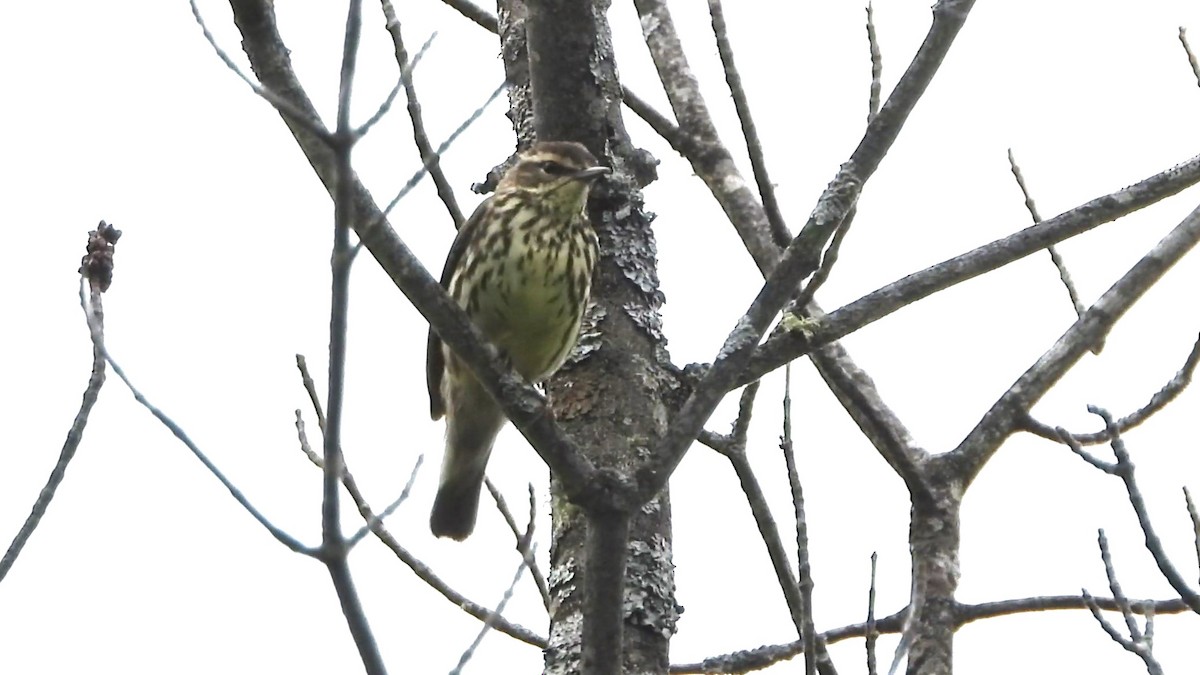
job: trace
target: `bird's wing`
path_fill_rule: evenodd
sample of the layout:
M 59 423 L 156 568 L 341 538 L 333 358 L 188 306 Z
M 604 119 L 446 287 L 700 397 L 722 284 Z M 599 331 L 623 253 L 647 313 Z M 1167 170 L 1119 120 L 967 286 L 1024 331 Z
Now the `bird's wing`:
M 445 367 L 445 359 L 440 338 L 431 326 L 428 333 L 427 344 L 427 359 L 426 368 L 431 417 L 435 420 L 440 419 L 445 413 L 445 402 L 442 395 L 441 385 Z M 465 222 L 458 232 L 447 256 L 440 280 L 441 286 L 448 291 L 454 271 L 464 254 L 469 240 L 473 237 L 479 223 L 491 202 L 490 198 L 483 201 Z

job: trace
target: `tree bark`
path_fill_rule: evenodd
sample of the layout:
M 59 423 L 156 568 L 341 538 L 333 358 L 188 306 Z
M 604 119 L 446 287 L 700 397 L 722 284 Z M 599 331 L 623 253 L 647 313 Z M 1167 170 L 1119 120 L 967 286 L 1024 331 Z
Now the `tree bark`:
M 616 481 L 626 481 L 667 426 L 667 399 L 676 385 L 669 372 L 659 309 L 664 299 L 657 283 L 655 242 L 639 189 L 653 176 L 653 160 L 630 145 L 621 116 L 621 93 L 606 15 L 608 0 L 500 0 L 499 11 L 502 56 L 510 84 L 510 113 L 520 148 L 540 139 L 580 141 L 614 167 L 614 177 L 594 190 L 589 210 L 602 247 L 593 283 L 592 302 L 575 356 L 547 387 L 557 419 L 599 469 Z M 556 484 L 552 484 L 551 609 L 550 645 L 545 654 L 545 673 L 611 672 L 667 673 L 668 647 L 678 614 L 674 593 L 669 500 L 666 490 L 644 507 L 625 514 L 617 504 L 609 513 L 588 513 L 570 504 Z M 624 619 L 617 636 L 624 654 L 592 653 L 585 660 L 585 621 L 615 612 Z M 588 571 L 590 539 L 592 557 L 625 562 L 623 598 L 592 591 Z M 587 530 L 591 522 L 609 524 L 617 537 Z M 621 521 L 628 519 L 628 537 L 621 536 Z M 611 550 L 623 541 L 624 551 Z

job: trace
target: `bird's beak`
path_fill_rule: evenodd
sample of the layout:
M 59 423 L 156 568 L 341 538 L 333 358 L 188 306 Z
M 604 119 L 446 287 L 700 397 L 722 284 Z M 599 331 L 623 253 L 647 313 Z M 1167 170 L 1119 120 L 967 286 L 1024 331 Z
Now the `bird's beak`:
M 606 175 L 611 173 L 611 169 L 604 166 L 596 166 L 581 170 L 572 175 L 572 179 L 584 182 L 589 182 L 601 176 Z

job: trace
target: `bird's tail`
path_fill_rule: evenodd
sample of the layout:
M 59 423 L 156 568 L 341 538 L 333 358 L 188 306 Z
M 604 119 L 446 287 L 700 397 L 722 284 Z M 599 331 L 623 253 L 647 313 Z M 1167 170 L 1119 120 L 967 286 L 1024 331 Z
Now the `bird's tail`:
M 446 444 L 439 485 L 430 516 L 430 529 L 436 537 L 446 537 L 461 541 L 471 534 L 474 528 L 487 463 L 495 440 L 506 419 L 496 403 L 488 398 L 486 402 L 476 400 L 469 409 L 452 405 L 447 415 Z

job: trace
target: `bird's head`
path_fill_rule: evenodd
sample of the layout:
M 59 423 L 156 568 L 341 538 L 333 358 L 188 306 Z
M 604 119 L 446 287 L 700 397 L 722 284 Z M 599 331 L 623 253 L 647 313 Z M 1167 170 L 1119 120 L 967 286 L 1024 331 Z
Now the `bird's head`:
M 497 193 L 514 192 L 531 194 L 543 202 L 572 213 L 580 213 L 585 206 L 589 188 L 595 179 L 610 172 L 609 168 L 601 165 L 586 147 L 576 142 L 558 141 L 538 142 L 520 154 L 515 164 L 507 171 L 497 187 Z

